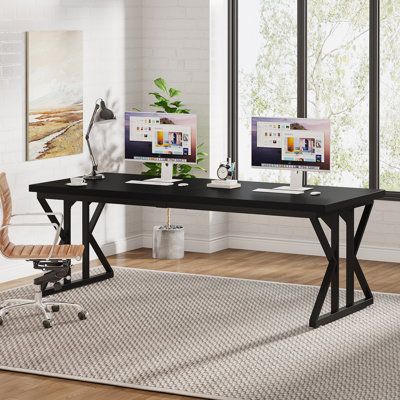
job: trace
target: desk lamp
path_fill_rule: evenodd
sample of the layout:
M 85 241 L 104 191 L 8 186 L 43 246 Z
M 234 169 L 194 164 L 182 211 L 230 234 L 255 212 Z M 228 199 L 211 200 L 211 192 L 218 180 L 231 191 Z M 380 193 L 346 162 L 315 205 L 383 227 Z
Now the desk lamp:
M 99 174 L 97 171 L 98 166 L 91 147 L 89 137 L 94 124 L 101 123 L 105 123 L 110 122 L 116 119 L 115 115 L 111 110 L 107 108 L 103 99 L 99 98 L 96 102 L 95 106 L 90 122 L 87 133 L 85 137 L 88 147 L 92 164 L 92 173 L 83 177 L 87 180 L 100 180 L 105 178 L 103 174 Z

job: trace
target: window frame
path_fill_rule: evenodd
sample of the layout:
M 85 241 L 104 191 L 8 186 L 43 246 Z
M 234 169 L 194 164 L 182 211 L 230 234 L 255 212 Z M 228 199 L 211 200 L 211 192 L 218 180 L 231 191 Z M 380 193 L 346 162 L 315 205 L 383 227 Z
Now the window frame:
M 369 189 L 375 189 L 380 188 L 380 97 L 380 0 L 369 0 L 369 123 Z M 228 0 L 228 155 L 236 165 L 236 178 L 240 167 L 238 157 L 238 89 L 239 85 L 238 78 L 239 45 L 238 34 L 239 30 L 238 5 L 240 0 Z M 307 0 L 297 0 L 297 117 L 307 118 Z M 400 201 L 400 192 L 387 191 L 384 200 Z M 307 173 L 303 172 L 303 179 L 305 186 L 307 182 Z

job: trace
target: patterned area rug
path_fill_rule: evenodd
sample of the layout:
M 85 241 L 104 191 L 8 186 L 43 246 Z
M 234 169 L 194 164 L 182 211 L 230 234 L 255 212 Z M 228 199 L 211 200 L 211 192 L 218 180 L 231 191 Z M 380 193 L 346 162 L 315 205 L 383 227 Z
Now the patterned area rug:
M 114 279 L 57 295 L 60 299 L 80 302 L 86 306 L 90 313 L 88 320 L 80 322 L 73 311 L 65 309 L 56 314 L 54 327 L 46 330 L 42 327 L 40 314 L 32 310 L 15 311 L 0 329 L 0 368 L 66 378 L 215 399 L 270 399 L 276 400 L 307 399 L 400 399 L 400 295 L 375 294 L 376 303 L 367 309 L 324 327 L 315 330 L 308 328 L 308 319 L 319 288 L 256 281 L 120 268 L 116 268 Z M 31 286 L 0 293 L 0 300 L 12 297 L 31 297 Z

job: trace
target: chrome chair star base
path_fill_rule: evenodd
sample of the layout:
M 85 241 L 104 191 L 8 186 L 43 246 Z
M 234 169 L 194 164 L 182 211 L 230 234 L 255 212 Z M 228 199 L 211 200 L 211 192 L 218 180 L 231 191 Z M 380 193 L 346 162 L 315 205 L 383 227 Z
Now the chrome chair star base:
M 5 317 L 9 315 L 10 311 L 14 311 L 20 308 L 30 307 L 34 307 L 40 310 L 44 316 L 43 325 L 46 328 L 51 328 L 54 323 L 54 313 L 59 311 L 61 307 L 75 307 L 78 311 L 78 318 L 84 321 L 87 317 L 88 313 L 80 304 L 56 300 L 52 297 L 43 298 L 42 293 L 42 286 L 52 282 L 55 290 L 61 289 L 62 285 L 60 281 L 64 279 L 70 280 L 70 261 L 53 261 L 49 262 L 33 260 L 34 268 L 46 271 L 44 275 L 34 279 L 34 299 L 8 299 L 0 304 L 0 326 L 4 323 Z
M 0 325 L 3 325 L 5 319 L 11 312 L 24 307 L 34 307 L 40 310 L 44 314 L 43 327 L 50 328 L 53 324 L 53 316 L 60 308 L 69 306 L 78 309 L 78 317 L 81 321 L 87 318 L 87 312 L 80 304 L 58 301 L 51 298 L 43 298 L 42 291 L 48 284 L 52 284 L 55 291 L 61 289 L 64 282 L 70 280 L 71 266 L 71 260 L 75 259 L 79 260 L 82 256 L 84 251 L 84 245 L 56 244 L 60 239 L 61 227 L 63 223 L 63 214 L 57 213 L 12 214 L 12 208 L 11 195 L 5 174 L 0 171 L 0 204 L 3 216 L 3 220 L 0 226 L 0 253 L 6 258 L 13 259 L 26 260 L 32 262 L 34 269 L 38 269 L 46 272 L 42 275 L 34 279 L 34 299 L 10 299 L 3 302 L 0 306 Z M 12 228 L 19 227 L 42 227 L 49 226 L 55 229 L 56 233 L 52 244 L 48 245 L 16 245 L 11 242 L 8 235 L 8 231 Z M 58 215 L 61 219 L 59 224 L 53 223 L 10 223 L 14 218 L 21 217 L 48 217 L 51 215 Z

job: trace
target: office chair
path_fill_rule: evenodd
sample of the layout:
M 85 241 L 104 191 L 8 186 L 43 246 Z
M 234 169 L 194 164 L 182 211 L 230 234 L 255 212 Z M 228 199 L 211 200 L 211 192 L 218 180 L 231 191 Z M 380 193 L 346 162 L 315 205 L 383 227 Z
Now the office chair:
M 80 320 L 86 319 L 87 313 L 81 305 L 77 304 L 60 301 L 56 301 L 50 298 L 42 299 L 42 288 L 52 282 L 54 290 L 59 290 L 62 286 L 59 280 L 66 279 L 70 279 L 71 259 L 80 259 L 84 251 L 84 245 L 57 245 L 63 221 L 63 215 L 60 213 L 44 213 L 12 214 L 12 206 L 11 195 L 5 173 L 0 172 L 0 203 L 3 215 L 2 225 L 0 227 L 0 252 L 5 258 L 12 259 L 21 259 L 33 262 L 33 268 L 44 271 L 43 275 L 34 279 L 34 299 L 13 299 L 7 300 L 0 305 L 0 325 L 3 324 L 5 316 L 9 314 L 12 310 L 23 307 L 28 307 L 32 306 L 37 308 L 44 314 L 43 327 L 50 328 L 53 324 L 53 312 L 58 312 L 61 306 L 71 306 L 79 309 L 78 316 Z M 38 227 L 51 226 L 56 229 L 55 237 L 52 245 L 16 245 L 11 242 L 8 235 L 9 229 L 15 227 Z M 13 218 L 24 216 L 48 216 L 51 215 L 57 215 L 61 218 L 60 225 L 53 223 L 10 223 Z

